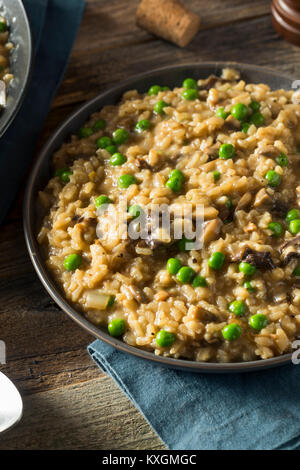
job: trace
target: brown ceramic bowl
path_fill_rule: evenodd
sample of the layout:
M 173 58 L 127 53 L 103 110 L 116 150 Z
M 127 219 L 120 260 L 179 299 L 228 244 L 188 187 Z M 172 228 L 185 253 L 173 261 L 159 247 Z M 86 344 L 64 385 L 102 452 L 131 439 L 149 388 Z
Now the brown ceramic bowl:
M 105 105 L 117 103 L 124 92 L 130 89 L 137 89 L 142 93 L 154 83 L 171 86 L 180 84 L 186 76 L 197 78 L 204 78 L 213 73 L 219 74 L 225 66 L 231 66 L 240 70 L 242 78 L 248 81 L 256 83 L 265 83 L 274 89 L 281 88 L 290 89 L 293 79 L 272 70 L 252 65 L 223 62 L 218 64 L 214 62 L 166 67 L 133 77 L 99 95 L 79 108 L 60 126 L 46 144 L 40 154 L 30 175 L 24 201 L 24 229 L 27 246 L 32 262 L 41 281 L 48 292 L 60 308 L 82 327 L 96 337 L 121 351 L 170 367 L 191 371 L 205 373 L 214 373 L 245 372 L 268 368 L 291 363 L 291 353 L 269 359 L 238 363 L 208 363 L 157 356 L 150 352 L 130 346 L 122 341 L 108 335 L 105 330 L 98 327 L 90 322 L 67 301 L 47 270 L 36 239 L 37 227 L 39 219 L 36 209 L 37 192 L 45 187 L 53 172 L 51 163 L 52 155 L 72 133 L 76 132 L 87 120 L 90 114 L 100 109 Z

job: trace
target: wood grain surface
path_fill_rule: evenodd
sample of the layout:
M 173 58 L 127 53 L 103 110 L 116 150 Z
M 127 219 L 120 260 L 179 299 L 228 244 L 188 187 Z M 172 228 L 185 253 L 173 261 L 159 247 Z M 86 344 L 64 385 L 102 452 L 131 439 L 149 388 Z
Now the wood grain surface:
M 86 346 L 94 339 L 64 315 L 50 298 L 38 280 L 27 254 L 23 235 L 21 214 L 23 187 L 18 196 L 0 232 L 0 337 L 7 345 L 7 364 L 0 369 L 16 383 L 24 398 L 24 415 L 22 420 L 15 428 L 0 436 L 0 449 L 156 449 L 165 447 L 144 419 L 114 383 L 97 368 L 86 353 Z M 199 61 L 225 60 L 246 62 L 270 66 L 300 78 L 300 49 L 281 40 L 272 29 L 269 11 L 270 0 L 187 0 L 183 2 L 201 16 L 201 29 L 192 42 L 183 50 L 149 34 L 135 26 L 135 12 L 138 0 L 88 0 L 82 24 L 74 46 L 66 74 L 53 103 L 38 145 L 38 149 L 58 125 L 81 103 L 93 97 L 108 87 L 136 73 L 166 65 Z

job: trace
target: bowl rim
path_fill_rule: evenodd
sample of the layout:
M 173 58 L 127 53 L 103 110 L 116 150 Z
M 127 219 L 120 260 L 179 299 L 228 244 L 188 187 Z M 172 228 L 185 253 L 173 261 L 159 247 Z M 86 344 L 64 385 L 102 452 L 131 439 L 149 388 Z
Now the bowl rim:
M 17 96 L 12 107 L 9 109 L 4 108 L 3 113 L 0 118 L 0 138 L 4 135 L 14 120 L 18 113 L 24 100 L 29 87 L 33 71 L 33 37 L 30 22 L 24 5 L 22 0 L 13 0 L 14 4 L 9 7 L 17 8 L 21 12 L 24 30 L 23 33 L 26 46 L 28 59 L 26 63 L 26 68 L 25 72 L 24 79 L 17 88 Z M 6 3 L 4 3 L 4 8 L 9 9 Z M 8 96 L 10 91 L 8 86 Z
M 25 192 L 23 208 L 23 225 L 26 244 L 32 263 L 39 278 L 48 293 L 59 307 L 74 321 L 92 335 L 118 350 L 159 365 L 192 372 L 203 373 L 237 373 L 255 371 L 290 364 L 292 357 L 292 352 L 268 359 L 259 359 L 254 361 L 225 363 L 204 362 L 160 356 L 136 347 L 131 346 L 119 339 L 112 337 L 100 328 L 90 322 L 66 300 L 45 266 L 38 245 L 33 224 L 34 216 L 35 191 L 34 187 L 44 162 L 50 160 L 53 153 L 56 141 L 60 138 L 64 131 L 76 118 L 89 112 L 93 114 L 92 108 L 109 96 L 116 92 L 124 93 L 125 89 L 129 89 L 130 85 L 147 78 L 151 78 L 155 74 L 173 71 L 182 71 L 188 68 L 210 68 L 216 71 L 226 67 L 235 67 L 242 71 L 260 71 L 285 80 L 294 79 L 270 68 L 249 64 L 228 61 L 224 62 L 212 62 L 190 63 L 162 67 L 146 72 L 134 75 L 99 94 L 79 107 L 67 117 L 48 139 L 39 154 L 30 173 Z M 99 108 L 104 105 L 100 103 Z

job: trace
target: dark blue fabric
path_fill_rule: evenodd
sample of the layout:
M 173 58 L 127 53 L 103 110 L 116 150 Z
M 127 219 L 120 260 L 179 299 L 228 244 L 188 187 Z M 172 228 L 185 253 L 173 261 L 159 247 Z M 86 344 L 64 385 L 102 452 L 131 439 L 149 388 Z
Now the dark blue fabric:
M 111 376 L 145 417 L 169 449 L 192 450 L 217 450 L 238 449 L 245 450 L 300 449 L 300 365 L 291 365 L 259 372 L 243 374 L 217 375 L 193 374 L 166 368 L 123 353 L 96 339 L 88 348 L 91 357 L 103 370 Z
M 80 24 L 85 4 L 84 0 L 25 0 L 24 4 L 31 24 L 34 46 L 34 68 L 30 85 L 22 106 L 13 123 L 0 142 L 0 222 L 2 221 L 10 206 L 21 183 L 27 168 L 34 154 L 36 143 L 57 88 L 63 76 L 78 28 Z

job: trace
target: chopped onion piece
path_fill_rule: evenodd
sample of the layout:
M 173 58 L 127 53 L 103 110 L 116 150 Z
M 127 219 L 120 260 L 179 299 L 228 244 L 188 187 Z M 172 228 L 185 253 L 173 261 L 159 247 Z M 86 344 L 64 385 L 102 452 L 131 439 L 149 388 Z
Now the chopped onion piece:
M 111 306 L 114 300 L 114 296 L 110 294 L 105 294 L 100 292 L 96 290 L 92 291 L 89 291 L 86 296 L 86 304 L 87 308 L 102 310 L 104 310 L 110 306 Z

